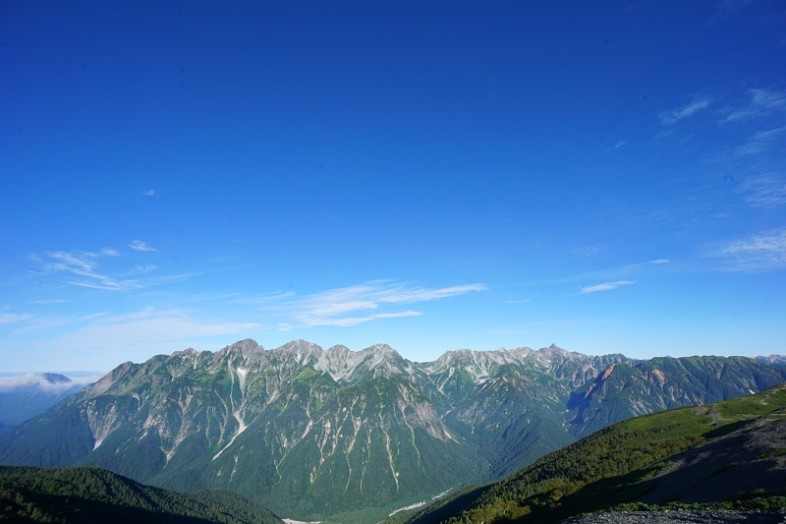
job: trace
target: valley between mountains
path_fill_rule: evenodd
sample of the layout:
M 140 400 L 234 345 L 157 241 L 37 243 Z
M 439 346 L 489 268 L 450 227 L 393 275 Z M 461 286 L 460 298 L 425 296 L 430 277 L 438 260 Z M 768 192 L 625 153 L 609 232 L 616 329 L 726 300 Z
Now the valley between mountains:
M 706 404 L 759 391 L 786 382 L 786 365 L 739 357 L 658 358 L 642 362 L 619 355 L 589 356 L 557 348 L 448 352 L 432 363 L 409 362 L 387 345 L 377 345 L 355 352 L 339 345 L 326 350 L 301 339 L 268 351 L 251 340 L 243 340 L 215 352 L 188 350 L 158 356 L 140 364 L 124 363 L 90 387 L 61 401 L 51 409 L 0 435 L 0 464 L 43 467 L 96 466 L 147 484 L 190 493 L 208 489 L 230 491 L 290 519 L 330 522 L 376 522 L 401 508 L 471 484 L 494 481 L 514 472 L 547 454 L 609 425 L 628 418 L 682 406 Z

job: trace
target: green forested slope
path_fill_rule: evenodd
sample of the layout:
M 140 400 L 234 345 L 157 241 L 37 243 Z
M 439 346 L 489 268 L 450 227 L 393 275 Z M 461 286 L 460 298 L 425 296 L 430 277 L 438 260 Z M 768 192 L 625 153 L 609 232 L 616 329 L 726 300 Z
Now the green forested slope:
M 786 505 L 786 385 L 753 395 L 696 408 L 685 408 L 644 416 L 614 425 L 549 455 L 499 483 L 462 492 L 423 511 L 408 521 L 413 524 L 435 523 L 550 522 L 583 512 L 619 507 L 649 508 L 665 505 L 714 503 L 729 506 L 750 506 L 769 507 Z
M 218 523 L 279 524 L 283 522 L 269 512 L 237 496 L 226 492 L 205 492 L 193 495 L 186 495 L 143 485 L 121 476 L 96 468 L 82 468 L 42 469 L 26 467 L 0 467 L 0 522 L 105 523 L 117 524 L 146 522 L 184 524 Z

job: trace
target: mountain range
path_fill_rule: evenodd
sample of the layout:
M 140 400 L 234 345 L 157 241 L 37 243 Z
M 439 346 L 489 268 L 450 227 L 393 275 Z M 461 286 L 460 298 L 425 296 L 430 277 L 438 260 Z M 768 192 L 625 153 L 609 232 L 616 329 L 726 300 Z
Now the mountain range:
M 235 492 L 286 517 L 327 522 L 374 522 L 396 510 L 468 484 L 496 480 L 603 427 L 639 415 L 689 405 L 700 405 L 759 391 L 786 382 L 786 366 L 742 357 L 700 357 L 635 360 L 620 355 L 588 356 L 551 346 L 537 350 L 526 348 L 482 352 L 463 350 L 447 352 L 434 362 L 416 363 L 405 359 L 389 346 L 377 345 L 355 352 L 341 345 L 325 350 L 302 339 L 268 351 L 251 340 L 243 340 L 214 353 L 188 350 L 158 356 L 140 364 L 124 363 L 88 388 L 0 436 L 0 463 L 44 467 L 97 466 L 145 483 L 183 491 L 221 489 Z

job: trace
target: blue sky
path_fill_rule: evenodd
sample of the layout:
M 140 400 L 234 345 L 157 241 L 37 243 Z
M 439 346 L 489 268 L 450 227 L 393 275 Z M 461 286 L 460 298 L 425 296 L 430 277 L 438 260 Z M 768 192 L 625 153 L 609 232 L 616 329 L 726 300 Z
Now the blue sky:
M 270 349 L 296 338 L 357 349 L 386 342 L 412 361 L 429 361 L 447 350 L 556 345 L 588 354 L 618 353 L 643 359 L 658 355 L 786 353 L 786 5 L 776 0 L 686 2 L 495 2 L 1 2 L 0 30 L 0 341 L 1 371 L 108 370 L 122 362 L 192 347 L 210 351 L 249 336 Z

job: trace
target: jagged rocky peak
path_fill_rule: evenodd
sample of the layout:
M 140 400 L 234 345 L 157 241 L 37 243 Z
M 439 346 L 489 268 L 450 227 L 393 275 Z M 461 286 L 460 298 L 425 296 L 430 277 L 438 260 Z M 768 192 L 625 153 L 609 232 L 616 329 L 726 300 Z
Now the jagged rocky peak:
M 319 360 L 317 368 L 323 371 L 328 371 L 331 369 L 338 369 L 357 359 L 357 353 L 351 351 L 348 347 L 341 345 L 336 345 L 323 352 L 322 356 Z
M 394 349 L 386 344 L 376 344 L 362 350 L 355 352 L 344 346 L 333 346 L 328 350 L 320 353 L 313 363 L 315 369 L 330 374 L 335 381 L 341 383 L 348 383 L 353 381 L 359 376 L 366 376 L 370 373 L 374 376 L 400 374 L 406 372 L 410 364 Z
M 378 343 L 361 350 L 361 353 L 384 353 L 396 357 L 400 359 L 403 358 L 396 350 L 387 344 L 382 343 Z
M 252 353 L 258 351 L 263 351 L 266 349 L 258 344 L 256 340 L 249 338 L 248 338 L 235 342 L 232 346 L 237 348 L 243 353 Z
M 473 351 L 468 349 L 457 349 L 443 353 L 437 360 L 437 362 L 457 362 L 464 361 L 468 360 L 472 358 Z
M 411 363 L 403 358 L 395 349 L 386 344 L 376 344 L 362 350 L 357 354 L 363 359 L 359 362 L 358 369 L 362 368 L 368 371 L 374 376 L 385 376 L 400 375 L 405 373 L 409 370 Z
M 434 364 L 433 369 L 437 371 L 452 367 L 480 366 L 498 365 L 502 365 L 514 363 L 520 363 L 524 360 L 532 356 L 535 352 L 531 349 L 527 347 L 522 347 L 511 350 L 504 348 L 491 351 L 475 351 L 467 349 L 462 349 L 449 351 L 442 355 Z
M 135 364 L 130 361 L 128 361 L 118 366 L 85 390 L 84 394 L 87 396 L 92 396 L 104 394 L 112 388 L 116 381 L 121 380 L 134 368 L 139 368 L 140 364 Z
M 362 361 L 362 357 L 359 352 L 354 352 L 345 346 L 341 345 L 336 345 L 321 353 L 314 365 L 315 369 L 329 374 L 338 383 L 346 382 L 350 381 L 351 377 L 358 365 Z
M 535 353 L 552 363 L 563 361 L 567 361 L 586 360 L 592 358 L 584 354 L 570 351 L 560 347 L 552 343 L 550 346 L 539 349 Z
M 327 350 L 328 355 L 341 356 L 345 356 L 352 352 L 349 348 L 343 345 L 334 345 Z
M 172 354 L 173 357 L 177 356 L 188 357 L 193 357 L 198 356 L 199 352 L 193 348 L 190 347 L 183 350 L 177 351 Z
M 237 352 L 245 356 L 247 356 L 259 352 L 264 351 L 264 348 L 258 344 L 255 340 L 249 338 L 241 340 L 230 345 L 221 350 L 222 351 L 227 353 L 232 352 Z
M 322 352 L 323 350 L 319 345 L 303 339 L 297 339 L 289 342 L 275 349 L 282 351 L 295 351 Z
M 360 351 L 358 354 L 362 357 L 369 367 L 372 367 L 376 365 L 383 365 L 399 367 L 406 361 L 397 351 L 387 344 L 375 344 Z
M 436 361 L 425 364 L 425 369 L 430 373 L 439 373 L 455 371 L 457 369 L 463 369 L 474 364 L 476 356 L 474 351 L 467 349 L 460 349 L 444 352 Z
M 256 364 L 262 361 L 266 358 L 264 348 L 252 339 L 243 339 L 223 348 L 216 352 L 211 354 L 208 352 L 209 357 L 203 361 L 201 358 L 202 353 L 194 355 L 194 363 L 198 362 L 211 363 L 211 365 L 221 365 L 225 363 L 231 366 L 246 366 Z
M 206 357 L 211 360 L 214 355 L 212 352 L 199 352 L 193 348 L 188 348 L 184 350 L 174 352 L 167 360 L 167 367 L 171 369 L 173 367 L 179 367 L 184 369 L 191 368 L 198 366 L 204 359 L 200 357 Z
M 507 363 L 516 362 L 520 363 L 525 360 L 530 359 L 535 356 L 537 356 L 537 352 L 529 347 L 524 346 L 512 349 L 501 348 L 491 353 L 498 355 L 503 355 Z
M 302 339 L 298 339 L 289 342 L 279 347 L 275 351 L 293 358 L 299 364 L 303 365 L 307 364 L 312 365 L 319 361 L 323 357 L 324 350 L 318 345 Z
M 569 353 L 569 352 L 553 343 L 550 346 L 539 349 L 538 352 L 549 356 L 554 355 L 564 355 Z

